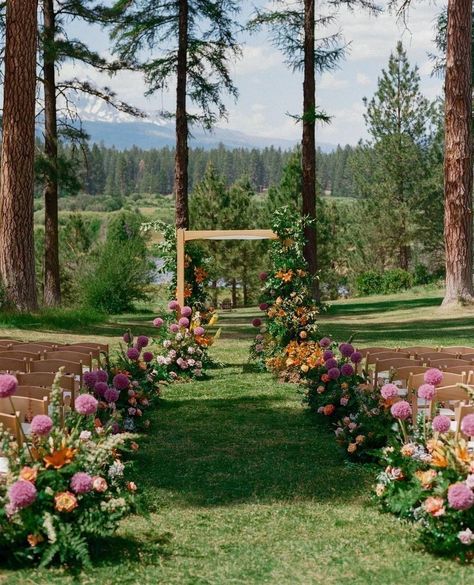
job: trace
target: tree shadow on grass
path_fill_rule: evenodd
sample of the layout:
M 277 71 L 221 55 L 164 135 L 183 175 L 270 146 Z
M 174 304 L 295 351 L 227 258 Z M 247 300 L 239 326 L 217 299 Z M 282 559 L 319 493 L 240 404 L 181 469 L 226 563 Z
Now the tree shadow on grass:
M 167 493 L 177 507 L 199 507 L 228 506 L 243 503 L 267 503 L 310 500 L 333 503 L 359 498 L 364 485 L 369 481 L 369 475 L 361 466 L 355 471 L 346 467 L 342 454 L 335 447 L 333 435 L 329 427 L 298 406 L 288 407 L 287 395 L 277 396 L 244 396 L 237 398 L 172 400 L 164 400 L 160 416 L 159 429 L 155 436 L 146 440 L 140 455 L 137 467 L 146 470 L 142 479 L 145 497 L 149 508 L 160 508 L 160 500 Z M 150 461 L 156 462 L 152 467 Z
M 347 315 L 347 316 L 360 315 L 366 315 L 376 313 L 378 314 L 388 312 L 403 310 L 407 310 L 431 307 L 436 307 L 441 305 L 442 297 L 421 297 L 423 298 L 405 299 L 389 299 L 381 301 L 356 302 L 344 303 L 330 305 L 326 314 L 330 316 Z

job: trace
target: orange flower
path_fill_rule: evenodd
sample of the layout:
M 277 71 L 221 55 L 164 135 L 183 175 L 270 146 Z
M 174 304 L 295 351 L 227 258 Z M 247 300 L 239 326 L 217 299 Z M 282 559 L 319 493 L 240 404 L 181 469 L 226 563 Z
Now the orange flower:
M 19 476 L 20 475 L 21 480 L 29 481 L 33 483 L 36 481 L 38 473 L 38 469 L 26 466 L 21 469 Z
M 55 495 L 54 500 L 55 505 L 55 509 L 60 512 L 70 512 L 74 510 L 78 505 L 77 499 L 75 495 L 68 491 L 64 491 L 66 492 L 61 492 Z
M 335 405 L 333 404 L 329 404 L 325 406 L 324 407 L 323 411 L 324 415 L 329 416 L 333 415 L 335 411 Z
M 301 277 L 305 277 L 307 274 L 307 272 L 301 269 L 298 269 L 297 272 L 298 276 Z
M 347 450 L 349 453 L 353 453 L 357 450 L 358 446 L 356 443 L 349 443 Z
M 189 284 L 185 284 L 184 289 L 184 298 L 188 298 L 192 296 L 192 288 Z
M 329 380 L 329 376 L 327 374 L 323 374 L 321 377 L 322 381 L 325 383 L 327 383 Z
M 419 471 L 415 472 L 415 475 L 421 484 L 424 489 L 429 489 L 432 485 L 437 476 L 436 470 L 429 470 L 427 471 Z
M 38 534 L 30 534 L 27 536 L 27 540 L 30 546 L 33 547 L 37 546 L 40 543 L 44 541 L 44 537 L 42 535 Z
M 47 468 L 61 469 L 65 465 L 70 463 L 74 458 L 76 451 L 68 447 L 63 447 L 62 449 L 54 451 L 50 455 L 45 455 L 43 459 L 45 463 Z
M 469 463 L 471 458 L 466 444 L 463 440 L 461 444 L 461 441 L 456 447 L 455 453 L 457 458 L 459 462 L 464 463 Z
M 275 274 L 276 278 L 278 278 L 285 282 L 291 282 L 292 279 L 294 275 L 293 270 L 287 270 L 289 271 L 284 272 L 280 270 Z
M 199 284 L 203 283 L 206 279 L 208 275 L 207 271 L 200 267 L 195 267 L 194 269 L 195 281 Z
M 444 506 L 444 500 L 439 497 L 428 497 L 425 501 L 423 505 L 424 508 L 427 513 L 434 517 L 438 517 L 444 515 L 445 511 Z

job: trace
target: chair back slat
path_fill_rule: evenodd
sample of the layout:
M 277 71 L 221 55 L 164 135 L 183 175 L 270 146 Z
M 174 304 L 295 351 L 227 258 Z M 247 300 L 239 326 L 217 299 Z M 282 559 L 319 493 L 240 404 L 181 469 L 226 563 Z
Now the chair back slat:
M 368 354 L 373 354 L 390 351 L 398 351 L 394 348 L 380 347 L 374 346 L 373 347 L 369 347 L 365 348 L 357 349 L 361 354 L 364 359 Z
M 428 360 L 428 365 L 441 369 L 451 366 L 455 367 L 458 366 L 463 366 L 466 368 L 472 367 L 473 365 L 471 361 L 464 360 L 459 358 L 455 359 L 450 358 L 448 359 L 438 359 Z
M 0 412 L 7 414 L 14 414 L 11 409 L 14 408 L 16 412 L 20 412 L 20 419 L 24 422 L 30 422 L 32 417 L 38 415 L 48 415 L 48 398 L 37 399 L 28 397 L 13 395 L 11 399 L 0 398 Z
M 438 351 L 436 347 L 422 346 L 410 346 L 408 347 L 401 347 L 400 346 L 399 351 L 406 352 L 413 356 L 422 353 L 420 354 L 427 353 L 433 353 Z
M 55 351 L 53 352 L 47 352 L 44 356 L 46 360 L 62 360 L 70 362 L 81 363 L 86 367 L 92 370 L 92 358 L 91 354 L 86 355 L 78 352 Z
M 88 356 L 92 356 L 92 359 L 99 360 L 101 355 L 101 350 L 97 348 L 86 347 L 82 346 L 62 346 L 54 349 L 54 352 L 59 353 L 73 353 L 82 354 Z
M 50 388 L 54 381 L 56 373 L 54 372 L 32 372 L 28 373 L 21 373 L 17 374 L 18 383 L 21 385 L 40 386 Z M 60 387 L 64 390 L 69 390 L 73 392 L 75 389 L 75 381 L 73 376 L 69 375 L 62 375 L 60 383 Z
M 447 347 L 442 347 L 440 348 L 440 352 L 454 353 L 458 355 L 473 354 L 474 356 L 474 348 L 465 346 L 451 346 Z
M 4 351 L 0 351 L 0 357 L 10 358 L 22 360 L 24 359 L 31 360 L 37 360 L 41 358 L 41 352 L 33 352 L 25 351 L 21 349 L 17 350 L 15 345 L 15 348 L 10 350 Z
M 3 425 L 4 429 L 8 430 L 19 445 L 23 444 L 22 443 L 22 437 L 19 422 L 21 416 L 19 412 L 12 414 L 8 414 L 0 412 L 0 423 Z
M 30 361 L 25 359 L 20 360 L 20 359 L 0 357 L 0 372 L 28 372 L 29 370 Z
M 70 347 L 72 348 L 76 346 L 87 348 L 95 349 L 105 353 L 109 353 L 109 344 L 105 344 L 96 342 L 75 342 L 77 343 L 67 344 L 62 347 Z
M 426 364 L 431 360 L 442 360 L 446 361 L 448 359 L 457 359 L 458 355 L 454 353 L 451 354 L 446 352 L 442 354 L 436 351 L 436 352 L 417 353 L 415 357 L 418 359 L 422 359 Z

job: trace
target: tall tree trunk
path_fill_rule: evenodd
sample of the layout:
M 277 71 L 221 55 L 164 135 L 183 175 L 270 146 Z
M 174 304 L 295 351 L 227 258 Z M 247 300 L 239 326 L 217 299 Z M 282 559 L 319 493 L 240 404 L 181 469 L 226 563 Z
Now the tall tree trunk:
M 177 66 L 176 115 L 176 144 L 175 167 L 176 228 L 189 228 L 188 196 L 188 126 L 186 106 L 187 80 L 188 27 L 188 0 L 179 0 L 179 20 Z
M 448 17 L 445 90 L 445 162 L 444 166 L 445 188 L 445 217 L 446 289 L 443 305 L 448 305 L 463 301 L 473 301 L 472 269 L 473 265 L 472 228 L 472 83 L 471 64 L 472 60 L 471 49 L 472 0 L 448 0 Z
M 1 161 L 0 210 L 0 272 L 10 302 L 19 310 L 33 310 L 37 308 L 35 269 L 33 208 L 34 188 L 35 114 L 37 12 L 37 0 L 9 0 L 7 4 L 6 21 L 5 72 L 3 108 L 3 127 Z
M 48 166 L 44 188 L 45 217 L 44 266 L 44 288 L 43 297 L 45 306 L 54 306 L 60 304 L 61 299 L 60 284 L 59 251 L 58 224 L 58 165 L 57 122 L 55 69 L 55 60 L 53 48 L 55 37 L 55 16 L 53 0 L 43 0 L 44 34 L 44 48 L 43 55 L 45 115 L 45 144 L 44 151 Z
M 303 124 L 302 147 L 302 213 L 315 220 L 316 214 L 316 156 L 315 133 L 315 115 L 316 109 L 315 88 L 315 13 L 314 0 L 304 0 L 305 19 L 304 24 L 304 70 L 303 93 Z M 306 227 L 305 233 L 306 241 L 304 249 L 304 254 L 311 274 L 314 278 L 313 285 L 313 297 L 319 301 L 319 286 L 317 278 L 317 252 L 316 227 Z
M 232 304 L 232 308 L 236 308 L 238 303 L 237 302 L 237 285 L 236 278 L 234 277 L 231 282 L 231 290 Z

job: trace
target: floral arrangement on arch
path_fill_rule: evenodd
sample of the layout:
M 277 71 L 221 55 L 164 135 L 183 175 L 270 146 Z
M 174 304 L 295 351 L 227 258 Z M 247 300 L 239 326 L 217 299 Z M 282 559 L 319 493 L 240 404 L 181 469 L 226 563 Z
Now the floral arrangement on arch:
M 110 428 L 94 424 L 99 402 L 90 394 L 80 394 L 75 400 L 75 411 L 67 414 L 63 425 L 61 418 L 62 391 L 59 387 L 61 371 L 52 386 L 50 416 L 38 415 L 31 420 L 31 434 L 22 446 L 18 445 L 5 430 L 0 429 L 0 446 L 2 453 L 8 460 L 8 471 L 0 485 L 0 544 L 20 560 L 39 561 L 43 567 L 55 562 L 71 565 L 90 565 L 89 544 L 92 539 L 108 536 L 114 532 L 119 521 L 134 508 L 134 494 L 137 488 L 134 482 L 127 479 L 127 464 L 123 462 L 120 453 L 131 448 L 136 450 L 135 436 L 127 433 L 113 434 Z M 13 376 L 3 374 L 0 378 L 0 396 L 4 398 L 15 394 L 17 382 Z

